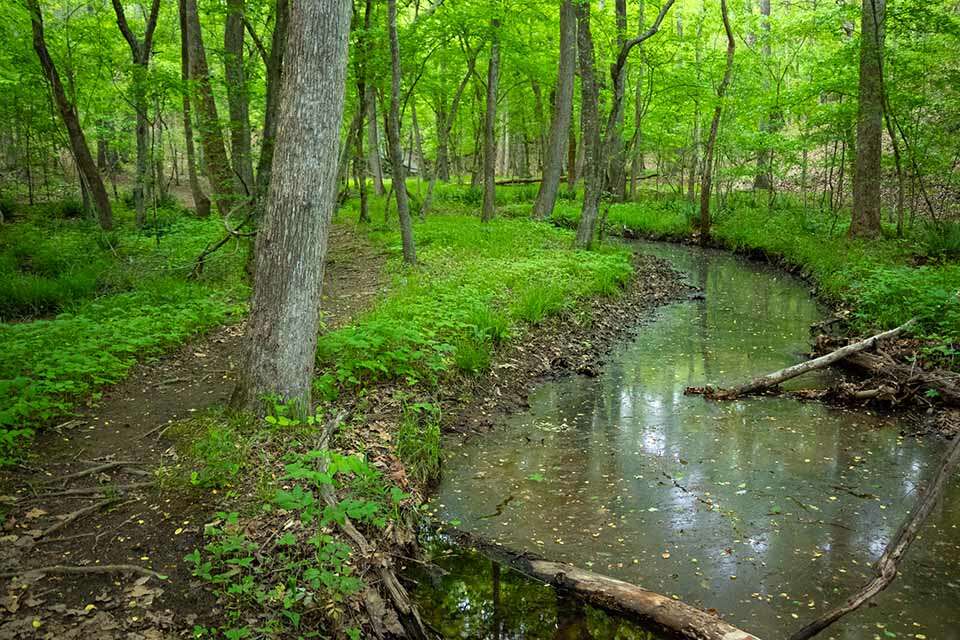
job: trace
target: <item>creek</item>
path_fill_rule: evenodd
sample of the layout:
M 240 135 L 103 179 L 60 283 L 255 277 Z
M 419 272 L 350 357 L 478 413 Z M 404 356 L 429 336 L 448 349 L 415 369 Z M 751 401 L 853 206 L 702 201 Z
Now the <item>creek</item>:
M 433 502 L 437 518 L 506 546 L 588 568 L 717 612 L 730 622 L 767 640 L 782 638 L 843 599 L 872 576 L 871 568 L 913 503 L 917 490 L 938 460 L 944 443 L 934 438 L 902 437 L 897 418 L 780 397 L 760 397 L 720 403 L 682 394 L 687 385 L 731 385 L 802 360 L 810 342 L 809 326 L 824 316 L 802 282 L 777 269 L 717 251 L 655 243 L 638 243 L 638 250 L 663 257 L 703 292 L 703 298 L 675 303 L 655 311 L 635 336 L 615 348 L 597 378 L 576 376 L 541 384 L 530 397 L 530 409 L 505 420 L 488 434 L 446 440 L 443 476 Z M 561 597 L 504 569 L 502 573 L 474 553 L 447 548 L 437 539 L 433 544 L 441 572 L 420 571 L 415 595 L 428 621 L 451 638 L 649 638 L 652 634 Z M 960 639 L 960 508 L 960 482 L 955 478 L 886 592 L 821 635 L 838 640 L 871 640 L 875 638 Z M 788 389 L 823 386 L 838 374 L 828 371 L 806 375 L 785 385 Z

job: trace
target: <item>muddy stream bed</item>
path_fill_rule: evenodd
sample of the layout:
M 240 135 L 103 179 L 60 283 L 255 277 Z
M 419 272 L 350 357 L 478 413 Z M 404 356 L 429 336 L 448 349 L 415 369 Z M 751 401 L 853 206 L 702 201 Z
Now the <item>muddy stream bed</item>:
M 903 438 L 895 418 L 770 396 L 720 404 L 683 393 L 685 386 L 734 383 L 800 361 L 809 347 L 809 325 L 824 317 L 803 283 L 781 271 L 720 252 L 643 242 L 638 250 L 666 258 L 705 296 L 663 307 L 609 357 L 598 378 L 574 377 L 542 384 L 529 399 L 531 407 L 481 436 L 446 441 L 443 476 L 433 503 L 438 518 L 510 547 L 582 566 L 718 612 L 730 622 L 767 640 L 783 638 L 861 585 L 915 498 L 916 487 L 928 476 L 943 444 L 935 439 Z M 432 544 L 438 570 L 417 570 L 415 595 L 427 620 L 449 638 L 652 638 L 649 633 L 557 595 L 470 552 L 450 549 L 439 539 Z M 960 481 L 955 480 L 911 550 L 895 583 L 870 606 L 853 613 L 821 635 L 839 640 L 899 638 L 960 639 L 960 507 Z M 834 373 L 826 372 L 792 381 L 796 388 L 824 385 Z

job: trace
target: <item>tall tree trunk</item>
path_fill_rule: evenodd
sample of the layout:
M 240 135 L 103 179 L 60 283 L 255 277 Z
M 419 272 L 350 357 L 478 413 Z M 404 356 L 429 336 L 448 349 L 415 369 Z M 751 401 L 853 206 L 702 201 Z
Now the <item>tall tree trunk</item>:
M 368 139 L 369 143 L 368 160 L 369 168 L 374 180 L 374 187 L 376 195 L 380 196 L 385 193 L 383 177 L 383 170 L 380 153 L 379 132 L 379 124 L 377 118 L 377 103 L 376 94 L 374 88 L 368 84 L 366 89 L 369 93 L 367 100 L 369 110 L 368 117 Z
M 575 192 L 577 177 L 577 160 L 578 154 L 576 132 L 574 120 L 571 115 L 570 125 L 568 132 L 567 157 L 567 189 L 570 194 Z
M 276 14 L 270 51 L 266 68 L 266 93 L 263 130 L 256 177 L 256 201 L 259 209 L 263 207 L 267 197 L 272 173 L 272 162 L 277 132 L 277 123 L 283 71 L 283 60 L 286 47 L 287 33 L 289 21 L 289 0 L 276 0 Z
M 495 216 L 495 173 L 497 148 L 496 137 L 496 109 L 499 78 L 500 50 L 499 34 L 500 20 L 495 18 L 491 25 L 492 33 L 491 52 L 488 66 L 486 99 L 485 106 L 483 164 L 483 201 L 481 218 L 485 223 Z
M 590 23 L 590 2 L 579 2 L 577 8 L 578 39 L 577 44 L 581 83 L 581 144 L 583 151 L 584 193 L 580 219 L 575 240 L 575 247 L 588 250 L 592 245 L 602 186 L 603 164 L 598 157 L 601 143 L 599 131 L 599 92 L 594 69 L 595 64 L 594 47 Z
M 204 44 L 203 43 L 196 0 L 183 0 L 185 7 L 186 25 L 189 48 L 189 63 L 191 84 L 195 90 L 200 139 L 203 152 L 203 166 L 213 191 L 212 197 L 221 215 L 226 216 L 230 213 L 233 206 L 237 204 L 237 186 L 227 154 L 209 74 Z
M 563 166 L 565 150 L 569 150 L 568 137 L 570 133 L 572 116 L 576 61 L 577 25 L 577 18 L 573 0 L 563 0 L 560 9 L 560 45 L 557 82 L 553 115 L 547 141 L 543 167 L 542 179 L 532 214 L 534 218 L 543 219 L 551 215 L 556 202 Z M 569 171 L 573 171 L 572 162 Z
M 416 264 L 416 253 L 406 183 L 406 173 L 403 163 L 399 129 L 400 125 L 399 111 L 401 96 L 401 68 L 399 44 L 397 29 L 397 13 L 396 0 L 388 0 L 388 22 L 391 62 L 391 97 L 387 125 L 388 144 L 391 162 L 393 190 L 396 196 L 403 249 L 404 261 L 411 265 Z
M 700 206 L 700 244 L 706 244 L 709 238 L 711 220 L 710 215 L 710 201 L 712 185 L 713 161 L 724 97 L 732 75 L 735 49 L 735 42 L 728 14 L 726 0 L 721 0 L 721 11 L 724 28 L 727 39 L 726 62 L 723 79 L 717 89 L 717 102 L 713 115 L 710 132 L 705 151 L 701 183 Z
M 769 92 L 768 68 L 772 53 L 770 38 L 771 34 L 770 18 L 771 14 L 771 0 L 759 0 L 761 19 L 762 36 L 763 40 L 761 50 L 764 66 L 762 70 L 764 80 L 762 85 L 765 93 Z M 771 189 L 771 171 L 772 153 L 768 144 L 764 141 L 759 152 L 757 162 L 757 172 L 755 176 L 753 185 L 755 189 Z M 774 128 L 774 117 L 773 113 L 766 113 L 761 119 L 759 127 L 761 134 L 766 134 L 772 132 Z
M 857 136 L 852 217 L 849 232 L 850 237 L 872 238 L 881 235 L 880 202 L 880 175 L 882 146 L 881 142 L 883 126 L 882 74 L 881 61 L 883 55 L 885 0 L 862 0 Z
M 264 397 L 270 395 L 294 404 L 304 413 L 310 409 L 324 265 L 330 220 L 334 209 L 339 133 L 343 109 L 351 6 L 349 0 L 335 0 L 320 3 L 309 0 L 292 0 L 288 42 L 274 161 L 276 167 L 256 245 L 256 277 L 246 335 L 245 361 L 230 403 L 235 409 L 261 411 Z
M 364 149 L 364 136 L 363 117 L 367 116 L 370 112 L 368 100 L 372 97 L 367 86 L 367 72 L 369 61 L 370 44 L 367 35 L 370 29 L 372 17 L 372 0 L 365 0 L 364 7 L 363 24 L 364 34 L 359 49 L 354 61 L 358 105 L 358 110 L 361 115 L 361 125 L 356 137 L 356 165 L 355 172 L 357 177 L 360 200 L 359 222 L 370 222 L 369 208 Z
M 136 224 L 140 228 L 146 221 L 146 200 L 150 199 L 150 190 L 151 182 L 147 178 L 149 159 L 149 150 L 147 100 L 147 77 L 149 62 L 152 52 L 152 44 L 160 7 L 160 0 L 154 0 L 147 18 L 143 42 L 140 41 L 129 27 L 121 0 L 111 0 L 118 26 L 130 49 L 134 68 L 132 83 L 132 100 L 136 114 L 136 172 L 133 192 L 135 209 Z
M 622 136 L 624 118 L 625 88 L 625 80 L 627 73 L 627 67 L 626 63 L 617 70 L 619 77 L 613 79 L 615 91 L 620 90 L 619 98 L 615 97 L 614 110 L 609 121 L 611 125 L 605 133 L 604 159 L 606 164 L 604 182 L 604 190 L 614 198 L 621 201 L 625 199 L 625 187 L 624 176 L 625 169 L 624 146 Z M 627 16 L 626 0 L 615 0 L 617 38 L 618 48 L 622 49 L 626 41 Z
M 228 0 L 224 32 L 224 66 L 230 121 L 231 159 L 235 174 L 241 183 L 241 191 L 252 198 L 255 192 L 254 177 L 251 150 L 251 129 L 249 115 L 249 97 L 244 68 L 244 24 L 245 0 Z
M 209 216 L 211 209 L 211 202 L 204 192 L 199 182 L 197 168 L 196 152 L 194 142 L 189 84 L 190 73 L 189 68 L 190 45 L 186 24 L 186 8 L 184 0 L 179 1 L 179 14 L 181 45 L 181 75 L 183 83 L 183 100 L 182 105 L 183 121 L 188 177 L 196 213 L 200 218 Z
M 100 227 L 105 230 L 113 229 L 113 217 L 109 197 L 85 138 L 76 108 L 69 100 L 58 72 L 46 46 L 43 19 L 38 0 L 27 0 L 27 6 L 30 13 L 34 48 L 50 86 L 57 107 L 68 134 L 71 150 L 84 186 L 92 195 Z

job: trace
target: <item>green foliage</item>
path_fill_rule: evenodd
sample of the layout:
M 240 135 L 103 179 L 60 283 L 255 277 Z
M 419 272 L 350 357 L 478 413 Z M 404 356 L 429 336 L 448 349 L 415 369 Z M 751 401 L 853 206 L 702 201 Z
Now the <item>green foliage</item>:
M 530 324 L 537 325 L 545 319 L 561 312 L 565 307 L 567 303 L 566 293 L 562 286 L 551 284 L 546 285 L 531 285 L 520 292 L 513 307 L 513 312 L 516 317 Z
M 472 336 L 465 336 L 456 342 L 454 346 L 454 361 L 457 368 L 465 373 L 474 374 L 479 374 L 487 371 L 490 367 L 492 355 L 490 341 Z
M 330 534 L 330 526 L 350 518 L 356 525 L 383 529 L 400 518 L 402 505 L 410 497 L 396 487 L 386 484 L 380 472 L 358 456 L 345 456 L 332 451 L 313 450 L 303 454 L 289 456 L 283 480 L 287 488 L 277 490 L 274 497 L 264 506 L 265 513 L 288 512 L 296 517 L 296 526 L 286 525 L 274 544 L 261 546 L 244 533 L 238 512 L 218 512 L 216 520 L 205 527 L 206 544 L 185 557 L 195 576 L 211 584 L 226 607 L 227 625 L 222 631 L 226 637 L 245 637 L 254 627 L 260 636 L 285 637 L 297 634 L 305 615 L 320 607 L 326 617 L 336 622 L 346 614 L 346 601 L 361 590 L 363 583 L 351 564 L 351 547 Z M 322 495 L 325 491 L 335 492 L 339 489 L 345 491 L 346 496 L 329 505 Z
M 226 321 L 242 308 L 235 300 L 246 292 L 239 280 L 243 254 L 234 252 L 212 262 L 201 280 L 189 281 L 185 278 L 192 261 L 207 242 L 220 236 L 222 228 L 217 220 L 182 219 L 171 223 L 168 237 L 157 247 L 155 238 L 147 238 L 132 230 L 118 232 L 115 251 L 100 251 L 89 240 L 89 230 L 25 220 L 3 228 L 0 267 L 29 264 L 36 273 L 15 278 L 16 282 L 47 281 L 42 287 L 53 288 L 59 297 L 50 304 L 64 312 L 50 319 L 0 325 L 0 348 L 5 356 L 0 361 L 0 464 L 11 462 L 35 430 L 70 412 L 81 398 L 122 379 L 139 358 L 158 353 L 203 330 Z M 88 281 L 78 274 L 94 273 L 92 287 L 101 297 L 93 297 L 89 289 L 76 287 L 63 294 L 69 283 Z M 0 288 L 13 286 L 9 280 L 0 280 Z
M 397 452 L 404 464 L 408 474 L 422 483 L 429 483 L 437 478 L 440 470 L 441 430 L 440 426 L 441 414 L 439 406 L 431 403 L 411 403 L 405 407 L 396 438 Z
M 178 442 L 178 451 L 181 456 L 180 465 L 185 464 L 190 484 L 201 489 L 223 489 L 234 483 L 249 461 L 251 445 L 250 438 L 250 421 L 244 416 L 228 417 L 218 412 L 210 412 L 175 425 L 166 432 Z
M 931 258 L 960 260 L 960 222 L 945 222 L 940 224 L 934 223 L 928 223 L 923 226 L 920 237 L 920 241 L 925 252 Z

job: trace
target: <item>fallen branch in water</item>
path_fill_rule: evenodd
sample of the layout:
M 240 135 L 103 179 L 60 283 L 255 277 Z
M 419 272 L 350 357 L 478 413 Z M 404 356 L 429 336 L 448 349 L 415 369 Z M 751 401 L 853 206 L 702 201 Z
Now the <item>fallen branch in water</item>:
M 957 435 L 950 445 L 933 479 L 916 503 L 896 535 L 887 546 L 883 554 L 874 567 L 875 576 L 858 591 L 847 599 L 844 603 L 821 616 L 790 636 L 789 640 L 808 640 L 822 631 L 845 615 L 857 609 L 890 585 L 897 575 L 900 562 L 942 494 L 949 480 L 960 462 L 960 435 Z
M 944 403 L 960 407 L 960 375 L 940 370 L 926 371 L 918 367 L 899 363 L 887 357 L 864 353 L 859 353 L 845 359 L 843 364 L 859 371 L 897 381 L 897 387 L 927 391 L 935 391 L 937 395 Z
M 505 565 L 533 579 L 555 587 L 590 604 L 636 621 L 646 627 L 663 631 L 672 636 L 693 640 L 759 640 L 756 636 L 735 627 L 712 614 L 667 596 L 646 590 L 638 586 L 571 565 L 541 559 L 531 554 L 514 551 L 464 531 L 444 527 L 438 531 L 453 538 L 458 544 L 474 548 L 495 562 Z
M 784 382 L 808 372 L 824 368 L 832 364 L 872 347 L 880 340 L 895 337 L 914 324 L 915 318 L 898 327 L 876 335 L 861 341 L 845 346 L 823 356 L 756 378 L 745 384 L 727 389 L 715 389 L 711 386 L 701 387 L 689 387 L 685 390 L 685 394 L 700 394 L 713 399 L 722 400 L 729 400 L 775 387 Z

